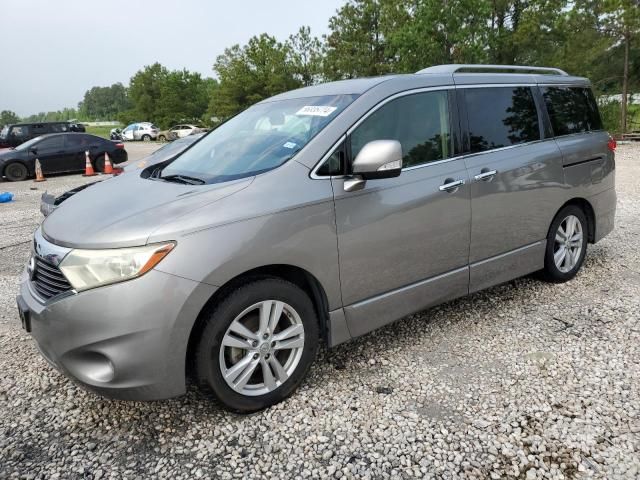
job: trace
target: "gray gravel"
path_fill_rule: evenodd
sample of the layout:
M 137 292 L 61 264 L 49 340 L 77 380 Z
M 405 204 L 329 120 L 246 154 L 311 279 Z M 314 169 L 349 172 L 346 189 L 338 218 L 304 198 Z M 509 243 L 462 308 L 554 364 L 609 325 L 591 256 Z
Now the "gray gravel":
M 5 478 L 414 478 L 637 478 L 640 474 L 640 300 L 640 186 L 640 145 L 619 146 L 617 180 L 619 200 L 616 231 L 598 245 L 590 247 L 585 267 L 573 282 L 552 286 L 527 277 L 419 314 L 321 355 L 304 385 L 292 398 L 264 412 L 245 417 L 226 413 L 191 387 L 185 397 L 163 402 L 133 403 L 106 400 L 83 391 L 47 365 L 26 333 L 20 330 L 14 301 L 19 273 L 28 256 L 30 235 L 40 217 L 36 208 L 41 190 L 29 191 L 30 181 L 18 186 L 0 182 L 0 191 L 9 187 L 18 193 L 15 204 L 0 206 L 0 477 Z M 46 186 L 56 192 L 85 181 L 79 176 L 52 178 Z

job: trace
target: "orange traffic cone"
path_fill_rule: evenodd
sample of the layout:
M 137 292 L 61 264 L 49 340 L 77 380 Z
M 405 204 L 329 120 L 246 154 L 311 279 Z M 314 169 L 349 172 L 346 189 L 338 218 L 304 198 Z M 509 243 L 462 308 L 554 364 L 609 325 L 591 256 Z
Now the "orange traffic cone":
M 107 152 L 105 152 L 104 169 L 103 173 L 106 174 L 113 174 L 114 171 Z
M 89 176 L 95 176 L 96 174 L 93 168 L 93 166 L 90 159 L 89 152 L 90 151 L 85 151 L 86 160 L 85 167 L 85 173 L 82 175 L 86 177 Z
M 46 181 L 42 172 L 41 164 L 38 158 L 35 161 L 35 169 L 36 177 L 34 181 L 37 182 L 41 182 Z

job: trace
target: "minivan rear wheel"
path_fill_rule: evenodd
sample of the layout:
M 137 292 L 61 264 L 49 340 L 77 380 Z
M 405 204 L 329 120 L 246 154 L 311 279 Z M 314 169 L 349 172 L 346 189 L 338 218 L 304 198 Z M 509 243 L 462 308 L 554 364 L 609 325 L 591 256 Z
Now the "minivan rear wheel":
M 5 167 L 4 174 L 7 180 L 12 181 L 22 181 L 28 179 L 28 171 L 27 167 L 23 164 L 19 162 L 11 162 Z
M 581 208 L 575 205 L 567 205 L 555 217 L 549 230 L 545 256 L 545 266 L 542 273 L 545 280 L 559 283 L 568 281 L 574 277 L 582 266 L 586 254 L 588 237 L 588 225 L 586 216 Z
M 150 135 L 146 134 L 142 136 L 142 140 L 146 142 L 150 141 L 151 139 Z
M 195 351 L 195 369 L 198 382 L 203 389 L 210 391 L 227 408 L 234 411 L 248 413 L 268 407 L 290 396 L 301 383 L 316 355 L 319 338 L 318 320 L 312 302 L 305 292 L 292 283 L 276 278 L 263 278 L 242 285 L 207 312 L 203 329 Z

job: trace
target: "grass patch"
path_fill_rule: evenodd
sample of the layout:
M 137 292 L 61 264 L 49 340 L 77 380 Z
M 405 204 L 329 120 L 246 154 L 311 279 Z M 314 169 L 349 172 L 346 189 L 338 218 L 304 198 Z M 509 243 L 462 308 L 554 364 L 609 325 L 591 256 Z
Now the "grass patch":
M 87 133 L 108 139 L 110 138 L 110 133 L 111 129 L 116 128 L 124 128 L 121 126 L 86 126 L 86 133 Z

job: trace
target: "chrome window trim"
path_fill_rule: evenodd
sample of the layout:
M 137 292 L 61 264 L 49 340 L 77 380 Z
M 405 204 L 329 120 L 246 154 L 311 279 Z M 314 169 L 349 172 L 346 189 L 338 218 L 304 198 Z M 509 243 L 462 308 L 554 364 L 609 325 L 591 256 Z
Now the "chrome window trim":
M 336 148 L 366 119 L 387 103 L 401 97 L 413 94 L 435 91 L 456 89 L 514 87 L 558 86 L 563 87 L 571 87 L 590 88 L 590 84 L 568 83 L 528 83 L 516 83 L 466 84 L 464 85 L 454 84 L 443 86 L 429 87 L 425 87 L 399 92 L 384 99 L 373 107 L 354 124 L 339 139 L 329 150 L 314 167 L 311 172 L 310 177 L 315 180 L 325 180 L 345 178 L 349 176 L 346 175 L 324 176 L 319 176 L 316 172 L 335 151 Z M 403 168 L 402 171 L 409 171 L 440 164 L 456 160 L 470 158 L 489 153 L 497 152 L 501 151 L 548 141 L 552 141 L 557 138 L 561 138 L 603 131 L 603 129 L 550 137 L 493 149 L 480 152 L 468 153 L 462 155 Z
M 455 89 L 455 85 L 451 85 L 428 87 L 421 87 L 396 93 L 382 100 L 369 110 L 352 125 L 329 150 L 314 167 L 311 172 L 310 177 L 317 180 L 336 178 L 345 178 L 345 175 L 331 176 L 321 176 L 317 175 L 317 171 L 334 152 L 337 147 L 363 122 L 371 115 L 388 103 L 398 98 L 410 95 L 434 91 L 449 90 Z M 434 162 L 430 162 L 412 167 L 407 167 L 407 169 L 433 164 L 437 162 L 447 161 L 452 159 L 445 159 Z

